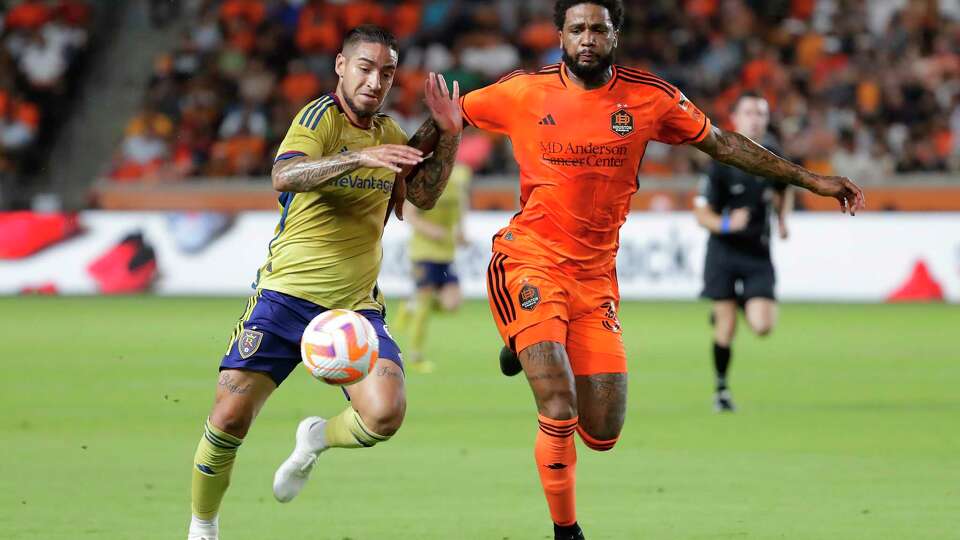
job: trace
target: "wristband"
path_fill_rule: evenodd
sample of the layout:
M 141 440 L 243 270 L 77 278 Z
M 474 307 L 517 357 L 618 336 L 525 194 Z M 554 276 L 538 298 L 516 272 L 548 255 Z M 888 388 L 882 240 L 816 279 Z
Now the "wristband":
M 730 220 L 731 222 L 730 215 L 724 214 L 721 221 L 720 230 L 721 233 L 730 233 Z

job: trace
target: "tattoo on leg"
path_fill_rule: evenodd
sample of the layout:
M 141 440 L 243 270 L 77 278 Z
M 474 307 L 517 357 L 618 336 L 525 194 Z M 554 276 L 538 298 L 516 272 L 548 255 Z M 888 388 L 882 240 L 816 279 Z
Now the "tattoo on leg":
M 242 386 L 235 382 L 232 376 L 228 373 L 222 373 L 218 382 L 218 386 L 222 387 L 232 394 L 239 395 L 246 394 L 252 386 L 252 382 Z
M 375 375 L 383 377 L 390 377 L 402 380 L 404 378 L 402 372 L 392 371 L 389 367 L 385 366 L 381 366 L 375 369 Z

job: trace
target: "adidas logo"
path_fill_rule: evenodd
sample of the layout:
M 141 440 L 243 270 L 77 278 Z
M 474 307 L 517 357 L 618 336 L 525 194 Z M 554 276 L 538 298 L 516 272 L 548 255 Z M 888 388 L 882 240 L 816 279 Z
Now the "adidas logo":
M 554 125 L 552 126 L 558 125 L 552 116 L 552 114 L 548 114 L 547 116 L 542 119 L 541 120 L 538 124 L 539 125 Z
M 561 463 L 555 463 L 551 464 L 545 465 L 546 468 L 554 470 L 561 470 L 567 467 L 565 464 Z

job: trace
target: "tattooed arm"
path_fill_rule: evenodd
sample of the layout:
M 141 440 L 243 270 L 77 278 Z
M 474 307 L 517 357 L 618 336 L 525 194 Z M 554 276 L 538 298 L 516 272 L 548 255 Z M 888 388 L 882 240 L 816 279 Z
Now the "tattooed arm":
M 460 140 L 460 132 L 442 132 L 433 119 L 429 117 L 411 138 L 408 144 L 415 147 L 425 141 L 436 139 L 437 143 L 432 155 L 425 160 L 417 169 L 413 177 L 407 179 L 406 199 L 422 210 L 429 210 L 433 207 L 446 186 L 453 167 Z
M 819 175 L 791 162 L 781 158 L 741 134 L 731 131 L 724 131 L 714 127 L 712 132 L 701 142 L 693 145 L 718 161 L 755 175 L 805 188 L 819 195 L 835 198 L 839 201 L 843 212 L 849 211 L 852 216 L 858 210 L 864 207 L 865 199 L 861 188 L 847 178 Z
M 406 182 L 406 199 L 421 209 L 427 210 L 433 207 L 446 186 L 453 167 L 460 140 L 463 123 L 459 102 L 459 84 L 454 80 L 452 96 L 442 75 L 430 73 L 425 83 L 425 99 L 431 115 L 411 138 L 407 145 L 414 147 L 429 147 L 431 141 L 437 140 L 433 152 Z
M 313 159 L 303 156 L 280 161 L 274 164 L 271 175 L 274 189 L 284 192 L 306 192 L 315 190 L 329 180 L 361 167 L 384 168 L 399 172 L 401 166 L 418 164 L 423 160 L 421 151 L 406 145 L 382 145 L 353 152 L 349 152 L 317 159 Z

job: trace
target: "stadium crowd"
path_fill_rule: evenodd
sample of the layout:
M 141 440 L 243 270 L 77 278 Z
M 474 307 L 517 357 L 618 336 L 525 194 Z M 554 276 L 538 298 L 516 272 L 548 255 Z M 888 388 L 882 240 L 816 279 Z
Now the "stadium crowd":
M 91 5 L 82 0 L 23 0 L 12 2 L 0 2 L 0 175 L 10 175 L 37 167 L 47 146 L 44 142 L 49 139 L 61 122 L 76 80 L 72 73 L 78 70 L 87 48 L 93 13 Z
M 819 172 L 843 174 L 868 182 L 897 172 L 960 171 L 960 9 L 957 2 L 890 0 L 708 0 L 652 1 L 627 0 L 627 21 L 617 61 L 652 71 L 677 85 L 720 125 L 726 125 L 727 110 L 735 97 L 744 90 L 760 91 L 772 104 L 774 135 L 787 156 Z M 533 68 L 560 60 L 550 0 L 500 1 L 440 0 L 197 0 L 185 10 L 190 22 L 174 48 L 157 59 L 141 112 L 131 119 L 111 174 L 117 181 L 268 174 L 272 155 L 297 110 L 316 96 L 335 88 L 334 60 L 345 30 L 370 21 L 391 28 L 401 41 L 401 63 L 388 111 L 412 132 L 425 115 L 420 96 L 426 71 L 440 71 L 469 91 L 517 68 Z M 697 151 L 651 144 L 641 172 L 653 175 L 694 172 L 706 165 Z M 507 141 L 468 132 L 463 147 L 487 173 L 508 173 L 513 166 Z

